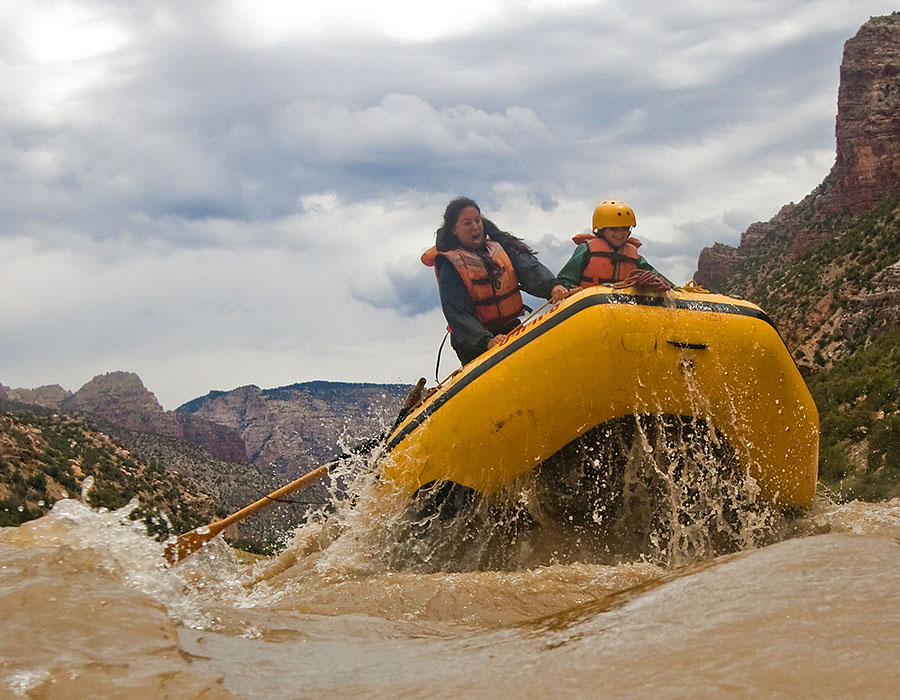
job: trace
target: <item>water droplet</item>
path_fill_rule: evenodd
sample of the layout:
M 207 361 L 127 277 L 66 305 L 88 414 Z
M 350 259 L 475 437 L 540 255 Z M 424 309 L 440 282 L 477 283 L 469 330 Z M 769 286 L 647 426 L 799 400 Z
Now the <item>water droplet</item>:
M 82 483 L 81 498 L 82 502 L 86 502 L 87 500 L 88 493 L 94 484 L 94 478 L 91 474 L 84 479 Z

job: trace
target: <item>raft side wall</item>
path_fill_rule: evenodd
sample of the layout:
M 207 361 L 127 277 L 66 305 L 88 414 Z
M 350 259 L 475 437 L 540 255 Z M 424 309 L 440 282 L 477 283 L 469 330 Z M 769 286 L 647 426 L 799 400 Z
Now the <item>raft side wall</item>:
M 632 414 L 666 414 L 702 417 L 726 437 L 746 470 L 758 480 L 763 496 L 784 507 L 808 507 L 815 492 L 818 443 L 818 414 L 806 386 L 776 330 L 757 306 L 726 297 L 675 292 L 663 297 L 638 297 L 598 288 L 579 293 L 523 327 L 506 345 L 487 352 L 465 368 L 408 418 L 390 439 L 395 443 L 382 468 L 383 478 L 409 494 L 431 480 L 449 479 L 486 493 L 502 488 L 592 428 L 613 419 Z

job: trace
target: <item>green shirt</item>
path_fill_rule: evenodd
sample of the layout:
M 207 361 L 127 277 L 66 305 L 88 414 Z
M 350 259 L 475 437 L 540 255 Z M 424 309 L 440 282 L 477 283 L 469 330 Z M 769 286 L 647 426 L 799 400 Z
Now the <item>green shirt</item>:
M 587 265 L 590 258 L 588 254 L 589 251 L 587 243 L 581 243 L 576 248 L 569 260 L 564 266 L 557 276 L 562 283 L 571 288 L 580 286 L 582 280 L 583 272 Z M 640 255 L 636 266 L 639 269 L 651 271 L 663 279 L 667 279 L 662 275 Z

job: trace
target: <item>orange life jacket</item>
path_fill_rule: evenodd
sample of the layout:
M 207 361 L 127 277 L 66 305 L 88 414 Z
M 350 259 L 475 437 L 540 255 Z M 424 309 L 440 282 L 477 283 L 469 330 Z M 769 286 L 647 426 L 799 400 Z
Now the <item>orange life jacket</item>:
M 422 262 L 428 266 L 435 267 L 436 259 L 439 255 L 451 262 L 459 274 L 475 306 L 476 317 L 484 325 L 500 321 L 511 321 L 523 313 L 524 307 L 513 265 L 507 254 L 500 244 L 487 239 L 486 244 L 489 255 L 502 269 L 492 277 L 480 256 L 463 248 L 439 252 L 434 246 L 421 255 Z
M 581 287 L 585 288 L 602 284 L 608 284 L 626 279 L 636 268 L 640 257 L 638 252 L 641 242 L 635 238 L 628 238 L 620 248 L 614 248 L 605 238 L 591 234 L 578 234 L 572 238 L 575 243 L 587 243 L 589 259 L 582 273 Z

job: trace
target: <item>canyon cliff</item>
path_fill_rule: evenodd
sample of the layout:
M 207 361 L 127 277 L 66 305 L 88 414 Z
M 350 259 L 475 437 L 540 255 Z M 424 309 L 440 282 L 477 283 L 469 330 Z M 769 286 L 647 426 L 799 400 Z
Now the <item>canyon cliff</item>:
M 844 45 L 836 122 L 836 156 L 834 165 L 821 184 L 800 202 L 787 204 L 769 221 L 752 224 L 742 235 L 737 248 L 718 243 L 701 251 L 694 280 L 709 289 L 743 297 L 759 303 L 775 320 L 799 365 L 807 372 L 825 367 L 883 331 L 900 325 L 900 289 L 896 266 L 900 257 L 894 249 L 898 197 L 900 193 L 900 12 L 871 19 Z
M 820 425 L 819 478 L 827 493 L 838 499 L 880 500 L 900 494 L 900 281 L 900 12 L 871 19 L 845 44 L 838 95 L 835 163 L 821 184 L 800 202 L 787 204 L 769 221 L 752 224 L 744 233 L 737 248 L 718 243 L 701 251 L 695 281 L 709 289 L 755 302 L 765 310 L 776 325 L 806 379 L 818 407 Z
M 900 12 L 889 16 L 872 18 L 845 44 L 840 73 L 836 122 L 836 157 L 833 167 L 820 185 L 798 204 L 786 204 L 770 221 L 754 223 L 742 234 L 738 248 L 719 243 L 700 252 L 695 282 L 716 290 L 724 289 L 729 276 L 743 260 L 763 242 L 787 231 L 791 239 L 790 253 L 794 258 L 813 244 L 835 235 L 834 226 L 837 220 L 847 220 L 870 211 L 900 188 Z
M 261 469 L 268 469 L 292 479 L 349 449 L 359 442 L 380 435 L 394 420 L 410 387 L 396 384 L 361 384 L 316 381 L 265 390 L 252 385 L 226 392 L 216 391 L 187 403 L 175 410 L 177 414 L 186 418 L 197 418 L 229 427 L 240 434 L 246 446 L 250 460 Z

